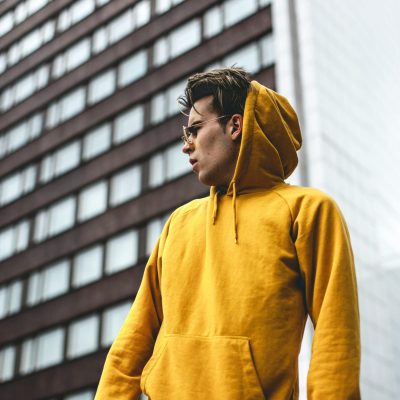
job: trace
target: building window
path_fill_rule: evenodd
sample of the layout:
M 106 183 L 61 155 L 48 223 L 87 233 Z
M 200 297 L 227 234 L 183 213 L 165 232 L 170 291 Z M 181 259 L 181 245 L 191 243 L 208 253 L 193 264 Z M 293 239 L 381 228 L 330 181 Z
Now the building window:
M 200 44 L 201 40 L 201 29 L 200 20 L 195 19 L 189 22 L 171 32 L 170 37 L 170 57 L 174 58 L 178 56 Z
M 69 325 L 68 336 L 67 357 L 71 359 L 93 352 L 98 349 L 98 339 L 99 323 L 99 319 L 97 315 L 93 315 L 73 322 Z
M 108 26 L 109 34 L 109 39 L 110 43 L 114 43 L 118 41 L 129 34 L 134 28 L 134 18 L 132 10 L 129 9 L 111 21 Z
M 74 116 L 83 110 L 85 106 L 85 88 L 81 87 L 68 94 L 62 98 L 61 103 L 60 117 L 62 122 Z
M 61 295 L 67 292 L 69 287 L 70 264 L 68 260 L 62 260 L 51 265 L 41 271 L 32 273 L 28 280 L 27 305 L 31 306 L 46 301 Z
M 66 71 L 70 71 L 87 61 L 90 57 L 90 50 L 91 46 L 89 38 L 85 38 L 74 45 L 68 49 L 68 50 L 65 54 L 65 67 Z
M 93 52 L 98 53 L 102 51 L 112 44 L 115 43 L 135 30 L 148 23 L 150 19 L 150 0 L 143 0 L 138 2 L 132 7 L 113 19 L 107 24 L 97 29 L 92 36 L 93 40 Z
M 229 65 L 238 64 L 238 66 L 242 67 L 251 73 L 256 73 L 260 68 L 260 61 L 258 48 L 256 43 L 253 43 L 225 57 L 224 62 L 225 65 Z
M 161 218 L 155 218 L 149 221 L 146 227 L 146 255 L 150 255 L 162 231 L 164 225 L 168 216 Z
M 3 111 L 8 109 L 12 107 L 14 100 L 14 88 L 12 87 L 8 87 L 2 92 L 0 106 Z
M 30 96 L 35 90 L 36 83 L 34 74 L 29 74 L 22 79 L 21 79 L 16 83 L 14 87 L 15 89 L 15 97 L 13 103 L 18 103 L 24 99 Z
M 223 4 L 224 10 L 225 20 L 225 24 L 227 27 L 231 26 L 235 24 L 256 12 L 258 7 L 257 0 L 228 0 Z M 238 12 L 239 9 L 242 12 Z
M 25 250 L 28 247 L 29 241 L 30 224 L 28 220 L 22 220 L 17 224 L 16 229 L 16 242 L 15 251 L 18 252 Z
M 64 54 L 60 54 L 54 58 L 52 65 L 52 77 L 54 78 L 58 78 L 64 74 L 66 73 L 66 67 L 65 56 Z
M 51 128 L 71 118 L 83 110 L 85 106 L 85 92 L 86 92 L 84 87 L 79 87 L 71 92 L 66 94 L 58 101 L 54 102 L 48 107 L 47 112 L 46 127 Z
M 69 8 L 71 23 L 72 25 L 77 23 L 85 18 L 93 12 L 95 8 L 95 1 L 93 0 L 78 0 Z
M 164 13 L 173 7 L 183 2 L 185 0 L 156 0 L 155 9 L 157 14 L 160 14 Z
M 99 27 L 94 33 L 92 39 L 92 49 L 95 54 L 100 52 L 107 48 L 108 44 L 108 31 L 107 27 Z
M 75 212 L 76 202 L 74 197 L 71 196 L 58 202 L 51 206 L 46 210 L 39 211 L 35 218 L 34 241 L 39 242 L 45 240 L 48 236 L 53 236 L 70 228 L 74 225 L 75 217 Z
M 88 89 L 88 104 L 93 104 L 98 102 L 102 100 L 110 95 L 115 91 L 116 83 L 116 73 L 114 69 L 109 69 L 96 77 L 89 82 Z
M 45 183 L 66 172 L 78 166 L 80 162 L 80 142 L 81 141 L 77 140 L 62 147 L 58 150 L 42 159 L 41 166 L 41 174 L 40 178 L 41 182 Z
M 9 227 L 0 231 L 0 260 L 10 257 L 14 252 L 15 234 L 15 228 L 13 227 Z
M 144 110 L 142 105 L 136 106 L 120 114 L 115 118 L 114 125 L 114 143 L 117 144 L 121 143 L 139 134 L 143 130 L 144 124 Z
M 42 301 L 48 300 L 55 297 L 67 292 L 69 284 L 69 263 L 66 259 L 53 265 L 45 269 L 42 273 Z
M 49 155 L 45 157 L 44 157 L 41 162 L 40 173 L 40 181 L 43 183 L 50 181 L 54 176 L 54 157 L 53 155 Z
M 94 396 L 94 392 L 91 390 L 87 390 L 85 391 L 84 391 L 69 395 L 64 397 L 63 400 L 93 400 Z
M 159 39 L 155 42 L 154 49 L 154 58 L 153 62 L 157 66 L 164 64 L 169 60 L 174 58 L 199 45 L 201 41 L 201 24 L 199 19 L 194 19 L 175 29 L 166 36 Z
M 14 24 L 13 13 L 12 11 L 9 12 L 0 17 L 0 36 L 2 36 L 9 32 L 13 27 Z
M 28 245 L 29 239 L 29 233 L 30 225 L 28 220 L 23 220 L 12 226 L 7 227 L 0 231 L 0 260 L 7 258 L 18 252 L 25 250 Z
M 151 123 L 153 124 L 157 124 L 161 122 L 166 119 L 167 114 L 166 109 L 167 106 L 166 97 L 164 93 L 158 93 L 152 97 L 150 106 L 151 108 Z
M 138 257 L 138 236 L 137 232 L 132 230 L 119 235 L 109 240 L 106 245 L 106 264 L 105 269 L 107 274 L 111 274 L 127 268 L 136 264 Z
M 157 40 L 154 45 L 153 50 L 154 56 L 153 62 L 155 66 L 159 66 L 164 64 L 168 61 L 169 57 L 169 46 L 167 37 L 162 37 Z
M 2 181 L 1 184 L 0 200 L 0 204 L 3 205 L 9 203 L 19 197 L 22 191 L 22 174 L 18 172 L 19 173 L 15 173 Z
M 274 46 L 273 35 L 268 35 L 263 37 L 260 41 L 261 51 L 261 62 L 263 66 L 268 66 L 274 63 L 275 61 L 275 55 Z
M 101 345 L 104 347 L 110 346 L 115 339 L 129 311 L 132 303 L 128 301 L 109 308 L 104 311 L 102 324 Z
M 271 34 L 267 34 L 257 41 L 251 43 L 226 56 L 221 62 L 217 61 L 214 65 L 225 66 L 230 66 L 235 64 L 246 69 L 252 73 L 257 73 L 264 67 L 268 67 L 274 63 L 273 37 Z
M 22 344 L 20 371 L 22 374 L 26 374 L 35 370 L 39 370 L 59 363 L 63 360 L 64 338 L 64 330 L 61 328 L 56 328 L 41 334 L 34 338 L 26 339 Z
M 168 116 L 172 116 L 177 114 L 181 111 L 180 110 L 178 102 L 178 97 L 183 93 L 186 86 L 186 80 L 182 80 L 170 86 L 166 92 L 167 100 L 167 114 Z
M 21 374 L 26 374 L 32 372 L 34 369 L 35 360 L 34 347 L 34 343 L 33 339 L 27 339 L 22 343 L 21 350 L 21 358 L 19 368 Z
M 22 281 L 18 280 L 10 284 L 8 287 L 9 304 L 8 308 L 9 310 L 9 314 L 14 314 L 20 311 L 21 307 L 22 297 L 22 287 L 23 289 Z
M 72 196 L 55 204 L 50 208 L 49 213 L 49 235 L 53 236 L 66 230 L 70 228 L 74 225 L 75 205 L 75 200 Z
M 81 222 L 94 217 L 102 213 L 106 210 L 107 206 L 107 181 L 101 181 L 96 183 L 95 183 L 86 188 L 82 190 L 79 196 L 78 221 Z
M 205 38 L 209 38 L 216 35 L 222 31 L 224 26 L 223 21 L 223 14 L 222 9 L 219 5 L 208 10 L 204 15 L 203 23 L 204 25 L 204 34 Z
M 10 283 L 0 288 L 0 319 L 5 317 L 19 312 L 21 308 L 22 302 L 22 298 L 23 284 L 21 280 L 17 280 Z
M 134 11 L 134 15 L 136 28 L 138 28 L 146 24 L 150 21 L 151 11 L 151 7 L 150 0 L 143 0 L 136 4 L 136 5 L 133 10 Z
M 8 313 L 8 288 L 7 286 L 3 286 L 1 287 L 0 288 L 0 319 L 4 318 Z
M 6 153 L 7 149 L 7 145 L 6 141 L 7 139 L 6 135 L 0 135 L 0 159 L 3 158 Z
M 168 147 L 165 153 L 166 161 L 166 176 L 167 180 L 171 180 L 186 173 L 191 170 L 191 166 L 188 161 L 187 156 L 182 153 L 182 145 L 180 142 L 176 144 Z
M 141 170 L 139 166 L 133 166 L 122 171 L 114 175 L 111 180 L 111 188 L 110 205 L 114 207 L 139 195 L 141 190 Z
M 58 176 L 78 166 L 80 161 L 80 141 L 75 141 L 63 147 L 55 153 L 55 175 Z
M 40 135 L 42 128 L 42 113 L 37 113 L 31 117 L 11 128 L 7 130 L 3 136 L 0 136 L 3 142 L 2 149 L 0 149 L 0 158 L 6 154 L 16 150 L 35 138 Z
M 53 59 L 52 66 L 52 75 L 54 78 L 58 78 L 68 72 L 76 68 L 80 65 L 89 60 L 91 52 L 91 43 L 90 38 L 85 38 L 70 47 L 64 52 L 60 54 Z
M 32 53 L 36 50 L 42 45 L 43 33 L 40 29 L 36 29 L 23 38 L 19 44 L 20 44 L 21 57 L 22 58 Z
M 118 73 L 118 84 L 121 88 L 135 81 L 145 75 L 147 71 L 147 54 L 145 50 L 143 50 L 138 52 L 127 58 L 119 64 Z
M 164 181 L 164 158 L 163 153 L 156 153 L 150 158 L 149 165 L 149 183 L 150 187 L 156 187 L 162 185 Z
M 108 150 L 111 146 L 111 138 L 112 132 L 110 123 L 106 123 L 99 126 L 95 128 L 85 135 L 83 141 L 83 159 L 86 160 L 93 158 L 102 153 Z
M 64 333 L 63 329 L 59 328 L 45 333 L 40 335 L 37 339 L 37 368 L 40 369 L 59 363 L 63 357 Z
M 6 55 L 4 53 L 0 53 L 0 74 L 1 74 L 6 70 L 7 66 L 7 62 Z
M 0 349 L 0 382 L 4 382 L 12 379 L 14 375 L 15 364 L 16 358 L 16 351 L 15 346 L 8 346 Z
M 103 247 L 100 245 L 96 245 L 92 247 L 79 252 L 74 258 L 73 265 L 73 273 L 72 286 L 76 288 L 86 285 L 101 278 L 102 274 L 103 254 Z
M 8 145 L 10 150 L 15 150 L 21 147 L 27 143 L 29 136 L 28 121 L 25 121 L 25 122 L 17 125 L 13 128 L 10 129 L 9 134 L 9 141 Z
M 82 20 L 94 12 L 96 4 L 94 0 L 79 0 L 74 2 L 71 6 L 65 9 L 59 14 L 57 24 L 57 29 L 60 31 L 64 31 L 68 29 L 73 25 Z M 98 2 L 98 7 L 103 5 Z
M 160 185 L 167 181 L 171 180 L 191 171 L 191 167 L 186 156 L 182 152 L 182 147 L 181 143 L 177 143 L 170 146 L 165 150 L 163 152 L 154 154 L 150 159 L 149 174 L 149 183 L 150 187 L 155 187 Z
M 150 117 L 151 123 L 156 124 L 163 121 L 167 118 L 177 114 L 180 111 L 178 103 L 178 98 L 183 92 L 186 85 L 186 80 L 182 80 L 172 85 L 166 90 L 153 96 L 150 103 L 151 113 Z

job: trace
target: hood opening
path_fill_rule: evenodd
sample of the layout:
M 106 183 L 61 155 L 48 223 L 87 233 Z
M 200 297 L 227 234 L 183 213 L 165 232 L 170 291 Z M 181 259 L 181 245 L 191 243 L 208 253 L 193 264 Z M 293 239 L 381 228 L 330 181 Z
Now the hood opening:
M 300 149 L 302 141 L 301 132 L 297 114 L 285 97 L 262 85 L 256 81 L 252 81 L 250 86 L 245 105 L 241 143 L 238 158 L 232 179 L 226 192 L 227 196 L 232 196 L 232 209 L 234 240 L 238 244 L 238 228 L 236 198 L 241 194 L 271 188 L 283 182 L 294 170 L 298 163 L 297 151 Z M 218 193 L 223 194 L 217 187 L 210 187 L 210 197 L 213 202 L 213 213 L 212 223 L 216 224 L 218 212 Z

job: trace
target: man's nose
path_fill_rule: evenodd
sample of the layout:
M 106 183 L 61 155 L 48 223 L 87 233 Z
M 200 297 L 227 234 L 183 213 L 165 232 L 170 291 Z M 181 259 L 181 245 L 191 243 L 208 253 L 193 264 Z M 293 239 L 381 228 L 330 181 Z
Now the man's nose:
M 192 150 L 192 148 L 193 144 L 191 143 L 185 142 L 182 148 L 182 152 L 185 154 L 189 154 Z

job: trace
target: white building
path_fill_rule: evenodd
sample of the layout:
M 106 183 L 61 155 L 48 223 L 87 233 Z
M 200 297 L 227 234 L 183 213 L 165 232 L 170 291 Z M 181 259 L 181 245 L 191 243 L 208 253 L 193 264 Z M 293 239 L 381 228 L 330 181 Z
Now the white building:
M 388 0 L 378 3 L 371 0 L 362 1 L 275 0 L 273 7 L 277 84 L 277 89 L 292 101 L 301 118 L 304 140 L 299 171 L 291 180 L 295 183 L 317 187 L 332 195 L 340 205 L 349 226 L 355 257 L 359 291 L 362 349 L 361 387 L 363 399 L 370 400 L 394 399 L 400 392 L 400 345 L 397 338 L 400 330 L 400 295 L 397 289 L 400 283 L 400 247 L 399 164 L 398 148 L 400 144 L 400 48 L 399 1 Z M 302 398 L 306 398 L 305 391 L 305 378 L 312 334 L 310 329 L 305 338 L 301 360 Z

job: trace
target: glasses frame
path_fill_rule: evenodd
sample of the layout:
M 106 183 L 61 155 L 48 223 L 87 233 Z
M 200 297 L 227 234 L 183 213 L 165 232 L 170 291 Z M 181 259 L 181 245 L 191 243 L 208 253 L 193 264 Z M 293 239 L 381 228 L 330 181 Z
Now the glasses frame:
M 232 116 L 230 115 L 225 115 L 203 121 L 192 125 L 187 127 L 188 126 L 182 126 L 183 130 L 183 134 L 181 137 L 182 142 L 186 145 L 187 144 L 193 144 L 193 139 L 192 141 L 191 135 L 195 132 L 191 132 L 191 128 L 196 128 L 200 126 L 202 126 L 208 122 L 215 121 L 223 118 L 230 117 Z

